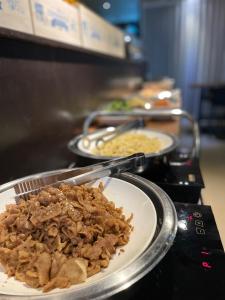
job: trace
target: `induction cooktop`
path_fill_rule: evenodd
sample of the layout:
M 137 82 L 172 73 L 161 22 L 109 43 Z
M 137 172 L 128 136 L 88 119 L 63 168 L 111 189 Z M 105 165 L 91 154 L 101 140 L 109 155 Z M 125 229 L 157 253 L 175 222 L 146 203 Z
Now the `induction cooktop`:
M 177 153 L 175 158 L 174 155 L 169 162 L 165 163 L 154 161 L 144 173 L 140 174 L 143 177 L 155 183 L 163 189 L 170 197 L 173 202 L 190 203 L 198 203 L 201 195 L 201 191 L 204 187 L 204 183 L 201 172 L 198 158 L 193 158 L 182 162 L 184 154 L 182 153 Z
M 170 250 L 160 263 L 147 275 L 135 284 L 126 290 L 112 297 L 112 299 L 156 299 L 179 300 L 188 300 L 192 299 L 205 300 L 211 300 L 213 299 L 220 300 L 225 300 L 225 256 L 223 248 L 212 211 L 210 206 L 191 204 L 175 203 L 178 217 L 178 230 L 174 244 Z
M 201 172 L 198 158 L 189 158 L 191 153 L 181 152 L 178 151 L 171 154 L 165 162 L 163 157 L 149 161 L 148 166 L 144 173 L 137 174 L 155 183 L 163 189 L 170 197 L 173 202 L 190 203 L 198 203 L 201 195 L 201 191 L 204 187 L 204 183 Z M 84 159 L 77 158 L 76 167 L 88 166 L 88 161 Z M 69 166 L 74 168 L 74 163 Z

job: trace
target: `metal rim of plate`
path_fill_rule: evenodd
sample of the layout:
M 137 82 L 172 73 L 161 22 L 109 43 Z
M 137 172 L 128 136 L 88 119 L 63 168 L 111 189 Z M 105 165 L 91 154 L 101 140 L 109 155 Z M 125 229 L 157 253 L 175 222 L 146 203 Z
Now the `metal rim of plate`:
M 83 134 L 81 134 L 72 139 L 68 144 L 68 149 L 74 153 L 74 154 L 87 158 L 98 160 L 109 160 L 113 158 L 118 158 L 120 157 L 104 156 L 96 155 L 85 152 L 80 149 L 78 145 L 80 141 L 83 137 Z M 149 131 L 157 133 L 163 134 L 171 138 L 172 142 L 172 144 L 168 147 L 167 147 L 160 151 L 152 153 L 146 154 L 146 158 L 154 158 L 162 156 L 168 154 L 177 148 L 178 144 L 178 139 L 172 134 L 161 131 L 149 130 Z M 100 132 L 106 130 L 106 127 L 105 129 L 101 129 L 94 132 Z
M 18 299 L 27 299 L 31 300 L 46 299 L 60 299 L 67 300 L 76 298 L 76 300 L 85 299 L 104 299 L 120 292 L 128 288 L 143 277 L 155 267 L 162 259 L 166 254 L 172 245 L 177 231 L 177 216 L 175 208 L 170 198 L 163 190 L 153 183 L 139 176 L 129 173 L 124 173 L 115 177 L 135 185 L 147 194 L 151 200 L 156 210 L 157 216 L 157 227 L 152 241 L 142 254 L 133 262 L 124 268 L 119 270 L 95 283 L 89 286 L 81 288 L 75 291 L 63 289 L 61 293 L 37 295 L 31 296 L 5 295 L 1 294 L 0 297 L 4 297 L 5 300 Z M 39 178 L 46 175 L 63 172 L 66 169 L 48 172 L 47 172 L 25 177 L 28 178 Z M 21 178 L 12 182 L 10 182 L 0 186 L 0 192 L 2 187 L 10 186 L 25 178 Z

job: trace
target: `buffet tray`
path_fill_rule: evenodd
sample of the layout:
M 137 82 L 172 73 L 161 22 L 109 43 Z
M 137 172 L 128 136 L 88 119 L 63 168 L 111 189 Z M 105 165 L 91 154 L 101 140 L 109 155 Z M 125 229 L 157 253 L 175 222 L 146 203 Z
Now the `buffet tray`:
M 0 299 L 61 299 L 65 300 L 70 299 L 104 299 L 113 295 L 127 288 L 132 285 L 143 277 L 155 267 L 162 259 L 166 254 L 173 243 L 177 229 L 177 216 L 175 208 L 172 202 L 168 196 L 163 190 L 153 183 L 136 175 L 129 173 L 125 173 L 115 177 L 134 185 L 143 191 L 149 197 L 153 204 L 157 215 L 157 222 L 154 236 L 147 248 L 133 261 L 128 265 L 118 270 L 96 283 L 79 289 L 75 291 L 68 289 L 64 289 L 61 293 L 53 294 L 46 294 L 31 296 L 0 295 Z M 27 178 L 34 177 L 38 178 L 46 175 L 50 173 L 59 173 L 66 170 L 65 169 L 56 171 L 43 173 L 26 177 Z M 12 182 L 0 186 L 0 193 L 2 188 L 13 185 Z M 14 183 L 24 179 L 14 180 Z

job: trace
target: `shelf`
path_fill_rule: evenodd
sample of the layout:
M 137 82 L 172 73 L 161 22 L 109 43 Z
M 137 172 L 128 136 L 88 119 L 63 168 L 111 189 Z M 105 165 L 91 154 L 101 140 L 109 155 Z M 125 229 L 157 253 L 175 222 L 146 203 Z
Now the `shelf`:
M 0 27 L 0 41 L 1 39 L 0 55 L 4 57 L 12 57 L 19 58 L 23 57 L 29 59 L 30 57 L 40 59 L 52 59 L 52 51 L 54 51 L 54 59 L 66 61 L 66 60 L 79 62 L 92 63 L 99 63 L 97 62 L 106 63 L 121 63 L 128 64 L 133 63 L 127 59 L 123 59 L 108 55 L 69 44 L 33 35 L 20 32 L 13 30 L 7 29 Z

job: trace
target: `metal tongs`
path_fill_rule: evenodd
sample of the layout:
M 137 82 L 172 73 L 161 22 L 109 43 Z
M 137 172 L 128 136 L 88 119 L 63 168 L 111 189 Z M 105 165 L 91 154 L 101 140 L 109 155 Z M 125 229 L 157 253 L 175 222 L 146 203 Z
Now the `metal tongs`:
M 100 145 L 104 144 L 112 140 L 122 134 L 131 129 L 138 128 L 140 128 L 144 126 L 144 122 L 143 119 L 139 119 L 132 121 L 122 125 L 115 127 L 117 128 L 111 127 L 107 128 L 107 131 L 99 136 L 94 137 L 90 137 L 89 135 L 84 136 L 82 139 L 82 143 L 83 147 L 87 149 L 90 148 L 92 142 L 95 142 L 95 147 L 99 149 Z
M 145 155 L 142 153 L 138 153 L 125 158 L 113 159 L 108 161 L 77 169 L 75 169 L 52 175 L 43 176 L 39 178 L 30 179 L 26 180 L 26 179 L 5 188 L 0 188 L 0 193 L 6 191 L 11 191 L 15 194 L 16 201 L 20 198 L 27 200 L 30 194 L 35 194 L 40 191 L 44 187 L 49 186 L 53 186 L 57 187 L 62 183 L 69 184 L 78 185 L 86 183 L 108 176 L 117 175 L 123 172 L 130 171 L 136 172 L 140 172 L 144 170 L 145 164 Z

